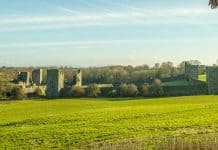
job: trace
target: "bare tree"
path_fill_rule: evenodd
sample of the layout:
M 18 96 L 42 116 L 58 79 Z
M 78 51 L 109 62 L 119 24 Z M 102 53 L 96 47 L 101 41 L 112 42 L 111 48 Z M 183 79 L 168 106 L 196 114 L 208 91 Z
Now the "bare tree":
M 218 4 L 218 0 L 209 0 L 209 4 L 213 10 L 214 9 L 217 8 Z

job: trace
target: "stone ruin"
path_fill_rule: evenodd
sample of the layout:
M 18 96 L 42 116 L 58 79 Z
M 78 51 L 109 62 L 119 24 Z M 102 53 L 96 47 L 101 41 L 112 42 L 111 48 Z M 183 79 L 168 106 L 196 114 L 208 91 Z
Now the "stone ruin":
M 23 88 L 25 93 L 28 94 L 33 93 L 35 92 L 37 88 L 41 89 L 42 93 L 45 93 L 46 89 L 46 87 L 44 83 L 46 78 L 45 77 L 45 73 L 44 75 L 45 71 L 42 69 L 35 69 L 37 70 L 33 70 L 32 75 L 31 77 L 31 72 L 18 72 L 17 78 L 16 80 L 18 85 L 22 87 Z
M 64 87 L 64 73 L 61 71 L 57 69 L 51 69 L 47 71 L 47 81 L 46 83 L 47 87 L 46 94 L 48 98 L 54 98 L 59 96 L 61 89 L 65 88 Z
M 215 66 L 210 66 L 206 67 L 206 82 L 207 86 L 208 94 L 218 94 L 218 66 L 214 65 Z M 185 78 L 187 81 L 194 80 L 198 80 L 198 78 L 199 66 L 197 65 L 193 65 L 188 62 L 186 62 L 185 65 Z
M 58 69 L 52 69 L 48 70 L 42 69 L 36 69 L 32 71 L 32 78 L 30 72 L 19 72 L 17 76 L 17 80 L 19 85 L 23 87 L 25 93 L 34 93 L 37 88 L 41 89 L 43 93 L 46 93 L 47 97 L 50 98 L 54 98 L 59 96 L 61 89 L 65 88 L 64 87 L 64 73 Z M 85 88 L 82 85 L 82 71 L 80 70 L 79 69 L 77 73 L 73 78 L 74 82 L 72 86 L 79 86 L 83 88 Z
M 44 69 L 35 69 L 37 70 L 33 70 L 32 75 L 32 80 L 33 84 L 37 85 L 38 86 L 46 83 L 46 70 Z
M 208 89 L 208 93 L 211 94 L 218 94 L 218 66 L 209 66 L 211 67 L 206 67 L 206 81 Z
M 190 64 L 189 62 L 185 62 L 185 78 L 187 81 L 194 80 L 198 80 L 199 68 L 199 66 L 197 65 Z
M 82 85 L 82 71 L 79 69 L 77 73 L 74 77 L 74 84 L 73 82 L 74 86 L 78 86 L 81 87 Z
M 29 86 L 30 84 L 30 72 L 18 72 L 17 79 L 18 84 L 25 86 Z
M 61 89 L 63 89 L 65 85 L 64 80 L 64 73 L 58 69 L 52 69 L 48 70 L 40 69 L 35 69 L 37 70 L 33 70 L 32 75 L 32 85 L 30 81 L 31 79 L 30 75 L 31 73 L 29 72 L 19 72 L 17 76 L 17 82 L 25 89 L 26 93 L 32 93 L 34 92 L 36 88 L 40 88 L 45 94 L 45 90 L 48 98 L 54 98 L 59 96 Z M 218 66 L 209 66 L 211 67 L 206 67 L 206 82 L 209 95 L 210 94 L 218 94 Z M 199 65 L 195 65 L 191 64 L 187 61 L 185 64 L 185 69 L 184 76 L 187 81 L 191 81 L 198 80 Z M 70 85 L 73 86 L 78 86 L 82 88 L 86 88 L 89 86 L 85 85 L 82 85 L 82 71 L 80 70 L 79 69 L 75 76 L 73 76 L 73 84 Z M 114 86 L 111 84 L 99 84 L 98 86 L 101 88 L 110 88 Z

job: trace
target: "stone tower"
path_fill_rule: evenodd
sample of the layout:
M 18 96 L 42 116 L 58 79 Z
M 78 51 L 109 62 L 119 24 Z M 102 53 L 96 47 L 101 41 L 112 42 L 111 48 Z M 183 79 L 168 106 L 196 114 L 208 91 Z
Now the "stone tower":
M 54 98 L 59 96 L 61 89 L 65 88 L 64 87 L 64 76 L 63 72 L 57 69 L 50 69 L 52 70 L 48 70 L 47 73 L 47 89 L 46 94 L 48 98 Z
M 185 78 L 188 80 L 192 79 L 197 80 L 198 80 L 198 78 L 199 66 L 197 65 L 193 65 L 188 62 L 185 62 Z
M 22 82 L 25 86 L 28 86 L 30 83 L 30 72 L 19 72 L 17 76 L 17 80 L 18 82 Z
M 77 86 L 81 87 L 82 85 L 82 71 L 79 69 L 77 73 L 74 77 L 74 85 Z
M 206 80 L 208 89 L 208 93 L 211 94 L 218 94 L 218 67 L 216 66 L 210 66 L 212 67 L 207 67 L 206 70 Z
M 41 85 L 44 80 L 43 77 L 44 77 L 43 74 L 43 69 L 35 69 L 37 70 L 33 70 L 32 75 L 32 79 L 33 83 L 37 85 Z

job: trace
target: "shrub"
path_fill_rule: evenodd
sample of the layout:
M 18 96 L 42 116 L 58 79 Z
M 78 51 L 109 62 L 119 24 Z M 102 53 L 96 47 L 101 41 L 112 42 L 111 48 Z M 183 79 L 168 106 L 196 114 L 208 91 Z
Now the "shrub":
M 10 84 L 9 83 L 0 81 L 0 99 L 4 99 L 11 96 L 11 93 L 13 86 Z
M 149 92 L 151 95 L 152 96 L 162 96 L 163 94 L 163 89 L 161 80 L 157 79 L 155 79 L 152 85 L 149 90 Z
M 81 97 L 85 95 L 85 90 L 81 87 L 77 86 L 73 86 L 71 90 L 71 95 L 74 97 Z
M 86 92 L 88 97 L 96 97 L 101 93 L 100 89 L 97 84 L 90 84 L 87 89 Z
M 13 89 L 12 87 L 11 94 L 11 98 L 13 99 L 20 100 L 24 100 L 22 99 L 26 98 L 26 94 L 24 92 L 23 88 L 19 87 L 14 87 Z
M 121 97 L 126 95 L 127 91 L 127 85 L 125 84 L 121 84 L 119 87 L 118 91 L 119 95 L 120 97 L 121 95 Z
M 138 95 L 138 89 L 136 85 L 134 84 L 121 84 L 119 90 L 120 96 L 127 97 L 134 97 Z
M 140 92 L 142 93 L 140 93 L 141 95 L 142 96 L 144 97 L 149 96 L 150 92 L 149 94 L 149 85 L 143 85 Z

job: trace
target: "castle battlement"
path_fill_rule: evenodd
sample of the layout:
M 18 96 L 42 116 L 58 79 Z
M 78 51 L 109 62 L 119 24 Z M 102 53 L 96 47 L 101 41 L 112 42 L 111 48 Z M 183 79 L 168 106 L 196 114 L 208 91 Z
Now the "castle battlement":
M 206 67 L 206 80 L 208 89 L 208 93 L 211 94 L 218 94 L 218 66 L 210 66 Z

